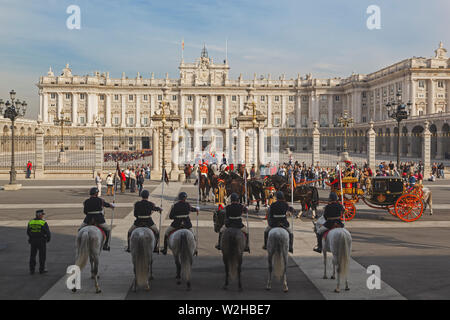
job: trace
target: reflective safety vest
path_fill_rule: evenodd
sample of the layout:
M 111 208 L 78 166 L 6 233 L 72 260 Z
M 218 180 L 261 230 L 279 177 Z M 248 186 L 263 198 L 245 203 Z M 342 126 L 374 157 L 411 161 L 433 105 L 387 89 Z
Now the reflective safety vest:
M 29 226 L 32 233 L 40 233 L 42 229 L 43 226 L 45 225 L 46 221 L 42 220 L 32 220 L 29 222 Z

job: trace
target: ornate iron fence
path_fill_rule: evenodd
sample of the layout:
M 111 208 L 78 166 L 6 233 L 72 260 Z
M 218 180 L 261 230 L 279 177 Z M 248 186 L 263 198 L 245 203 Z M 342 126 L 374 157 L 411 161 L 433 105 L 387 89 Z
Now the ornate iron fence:
M 26 171 L 26 166 L 28 161 L 31 161 L 34 166 L 35 160 L 36 140 L 34 136 L 15 136 L 14 141 L 15 149 L 14 147 L 15 161 L 16 171 L 19 172 Z M 4 170 L 6 169 L 10 169 L 11 165 L 11 136 L 0 136 L 0 169 Z
M 80 170 L 94 170 L 95 166 L 95 137 L 85 136 L 64 136 L 63 142 L 61 144 L 61 137 L 57 136 L 44 136 L 44 171 L 60 171 L 73 169 Z

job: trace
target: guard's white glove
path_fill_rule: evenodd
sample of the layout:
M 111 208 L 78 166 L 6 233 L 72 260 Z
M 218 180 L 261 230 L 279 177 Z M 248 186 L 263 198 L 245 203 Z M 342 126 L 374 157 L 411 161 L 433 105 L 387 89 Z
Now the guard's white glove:
M 112 205 L 111 203 L 111 207 L 114 208 L 117 206 L 113 203 Z

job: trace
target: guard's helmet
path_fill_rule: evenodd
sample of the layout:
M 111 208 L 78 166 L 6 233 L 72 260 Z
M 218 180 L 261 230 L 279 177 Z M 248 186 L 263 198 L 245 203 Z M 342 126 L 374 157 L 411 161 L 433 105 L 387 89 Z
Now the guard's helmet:
M 141 197 L 145 199 L 147 199 L 149 196 L 149 191 L 147 190 L 143 190 L 141 193 Z
M 178 196 L 178 199 L 181 200 L 185 200 L 187 198 L 187 194 L 184 192 L 180 192 Z
M 277 191 L 276 194 L 276 199 L 279 200 L 284 200 L 284 195 L 282 191 Z
M 329 199 L 327 200 L 332 201 L 338 201 L 338 197 L 336 193 L 335 192 L 331 192 L 329 195 Z
M 94 188 L 91 188 L 89 193 L 90 195 L 94 195 L 98 193 L 99 193 L 99 191 L 97 187 L 92 187 Z
M 234 193 L 232 193 L 230 198 L 231 200 L 231 202 L 237 202 L 239 201 L 239 197 L 238 194 Z

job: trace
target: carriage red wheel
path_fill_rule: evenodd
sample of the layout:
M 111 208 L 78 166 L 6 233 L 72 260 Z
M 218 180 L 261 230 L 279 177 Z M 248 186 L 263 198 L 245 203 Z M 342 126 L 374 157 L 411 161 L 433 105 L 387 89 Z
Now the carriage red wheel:
M 341 220 L 344 221 L 348 221 L 352 220 L 355 217 L 356 209 L 352 201 L 344 200 L 344 206 L 345 210 L 343 215 L 341 216 Z
M 415 221 L 421 217 L 423 212 L 423 208 L 424 206 L 422 200 L 417 196 L 413 194 L 403 194 L 397 201 L 395 205 L 395 211 L 398 217 L 402 220 L 406 222 L 411 222 Z

